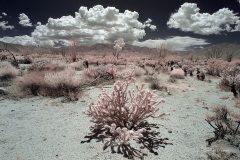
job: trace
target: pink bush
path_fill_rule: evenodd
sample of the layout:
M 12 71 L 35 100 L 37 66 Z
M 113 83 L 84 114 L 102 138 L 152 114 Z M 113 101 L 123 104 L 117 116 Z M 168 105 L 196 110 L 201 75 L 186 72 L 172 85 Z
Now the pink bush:
M 97 78 L 98 74 L 96 70 L 92 68 L 87 68 L 89 69 L 84 70 L 84 76 L 90 78 L 94 79 Z
M 178 68 L 177 69 L 173 69 L 171 72 L 170 76 L 176 78 L 180 79 L 184 79 L 185 75 L 184 71 L 182 69 Z
M 38 95 L 54 97 L 58 97 L 65 96 L 69 98 L 71 98 L 71 100 L 76 99 L 78 95 L 81 90 L 81 85 L 82 81 L 81 81 L 80 77 L 75 74 L 75 70 L 69 68 L 62 71 L 57 72 L 41 71 L 32 71 L 26 74 L 22 77 L 21 83 L 17 84 L 21 86 L 18 88 L 22 88 L 22 91 L 26 93 L 28 95 L 32 95 L 36 96 Z
M 83 62 L 81 61 L 77 61 L 79 62 L 74 62 L 69 64 L 69 67 L 75 68 L 73 69 L 80 71 L 78 70 L 83 70 L 84 69 Z
M 154 92 L 144 89 L 144 83 L 140 86 L 136 86 L 136 90 L 128 90 L 130 84 L 131 84 L 132 80 L 129 81 L 125 81 L 123 82 L 119 81 L 114 84 L 114 89 L 111 94 L 107 94 L 104 90 L 99 96 L 98 101 L 94 104 L 90 104 L 89 108 L 85 114 L 92 118 L 92 122 L 96 123 L 96 127 L 104 128 L 109 130 L 113 141 L 117 143 L 116 140 L 119 140 L 120 144 L 129 145 L 129 139 L 134 137 L 138 138 L 142 137 L 141 133 L 144 132 L 144 129 L 140 129 L 139 126 L 143 122 L 150 117 L 155 118 L 163 115 L 155 116 L 156 113 L 159 109 L 158 104 L 164 101 L 156 101 L 156 96 Z M 128 137 L 123 138 L 127 135 Z
M 108 75 L 112 77 L 113 78 L 117 77 L 116 76 L 116 72 L 117 70 L 115 66 L 109 65 L 105 65 L 107 66 L 102 66 L 89 68 L 85 70 L 84 71 L 84 76 L 88 78 L 95 79 L 100 76 L 104 75 Z
M 10 64 L 9 62 L 5 61 L 4 61 L 0 63 L 0 80 L 6 80 L 11 79 L 17 76 L 19 73 L 18 69 L 17 69 Z
M 207 74 L 215 76 L 220 76 L 221 72 L 226 69 L 230 66 L 230 63 L 226 61 L 220 59 L 212 58 L 213 59 L 209 59 L 207 63 Z

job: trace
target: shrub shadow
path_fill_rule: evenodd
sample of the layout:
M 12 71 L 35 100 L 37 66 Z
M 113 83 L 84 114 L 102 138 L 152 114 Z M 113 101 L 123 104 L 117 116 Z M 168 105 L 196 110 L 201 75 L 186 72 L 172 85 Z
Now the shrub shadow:
M 110 137 L 110 134 L 109 129 L 103 128 L 102 129 L 102 125 L 97 125 L 90 127 L 90 133 L 84 137 L 84 138 L 88 139 L 80 142 L 83 143 L 90 143 L 94 138 L 97 142 L 101 142 L 105 143 L 103 147 L 103 151 L 109 147 L 111 148 L 111 152 L 114 153 L 122 154 L 124 158 L 132 159 L 135 157 L 137 157 L 141 159 L 145 159 L 144 158 L 147 154 L 142 152 L 142 149 L 147 149 L 149 152 L 155 154 L 153 155 L 158 155 L 157 149 L 161 147 L 163 148 L 167 145 L 172 145 L 172 143 L 166 142 L 170 139 L 166 138 L 162 138 L 160 137 L 160 133 L 161 132 L 155 131 L 159 129 L 159 125 L 157 124 L 149 124 L 148 122 L 144 122 L 139 125 L 132 130 L 137 130 L 141 128 L 145 128 L 146 132 L 142 133 L 144 137 L 135 140 L 137 144 L 140 144 L 140 149 L 135 148 L 130 145 L 132 144 L 126 145 L 118 145 L 114 144 L 114 138 L 113 138 L 109 141 L 104 141 L 105 139 Z

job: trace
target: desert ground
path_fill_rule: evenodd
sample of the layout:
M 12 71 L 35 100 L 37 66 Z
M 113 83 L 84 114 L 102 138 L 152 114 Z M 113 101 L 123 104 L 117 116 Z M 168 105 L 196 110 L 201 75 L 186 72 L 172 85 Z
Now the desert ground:
M 40 56 L 36 54 L 22 56 L 14 53 L 18 62 L 23 58 L 32 61 L 27 64 L 18 64 L 14 71 L 8 68 L 0 67 L 0 150 L 1 160 L 50 160 L 54 159 L 67 160 L 90 160 L 105 159 L 109 160 L 120 159 L 181 160 L 229 159 L 234 160 L 240 159 L 239 147 L 240 143 L 239 118 L 239 99 L 227 85 L 220 86 L 223 75 L 214 75 L 211 67 L 216 67 L 222 72 L 227 71 L 228 67 L 221 69 L 219 67 L 224 65 L 220 59 L 208 59 L 204 60 L 184 59 L 176 55 L 172 55 L 156 58 L 136 56 L 130 57 L 121 53 L 119 59 L 111 55 L 77 57 L 76 63 L 71 61 L 74 56 L 53 55 L 49 54 Z M 129 139 L 128 143 L 122 143 L 112 147 L 104 145 L 109 138 L 90 130 L 98 123 L 92 121 L 93 116 L 86 114 L 92 104 L 98 103 L 100 93 L 111 94 L 117 82 L 124 82 L 132 80 L 127 90 L 136 90 L 136 85 L 146 84 L 142 90 L 148 90 L 156 95 L 155 100 L 163 102 L 156 105 L 157 109 L 154 114 L 163 116 L 154 118 L 150 117 L 146 118 L 148 131 L 143 132 L 141 136 Z M 11 54 L 1 53 L 8 58 L 1 61 L 1 64 L 13 61 Z M 223 105 L 227 108 L 229 117 L 221 117 Z M 197 77 L 197 67 L 204 75 L 204 79 Z M 224 133 L 224 136 L 216 138 L 215 127 L 220 135 Z M 234 67 L 240 65 L 238 60 L 227 63 L 234 63 Z M 89 65 L 87 68 L 84 60 L 88 61 Z M 59 88 L 59 84 L 64 82 L 64 86 Z M 220 128 L 219 120 L 223 127 L 223 132 Z M 110 137 L 115 135 L 106 132 Z M 214 136 L 216 139 L 209 143 Z M 229 127 L 227 122 L 232 122 Z M 141 138 L 143 143 L 138 143 Z M 169 64 L 172 60 L 175 64 Z M 173 74 L 174 71 L 182 70 Z M 137 128 L 132 129 L 137 132 Z

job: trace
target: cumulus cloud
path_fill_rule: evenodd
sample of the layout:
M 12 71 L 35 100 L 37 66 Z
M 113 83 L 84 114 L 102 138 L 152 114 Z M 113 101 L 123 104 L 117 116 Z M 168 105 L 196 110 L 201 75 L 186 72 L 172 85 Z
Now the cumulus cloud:
M 2 15 L 6 16 L 8 15 L 4 12 L 2 12 Z
M 33 26 L 31 22 L 30 21 L 30 20 L 26 14 L 23 13 L 19 15 L 19 21 L 20 19 L 19 24 L 25 27 L 32 27 Z
M 233 11 L 226 8 L 221 9 L 216 12 L 212 14 L 206 13 L 200 13 L 200 10 L 195 3 L 184 3 L 178 10 L 178 11 L 172 14 L 167 24 L 169 28 L 174 28 L 179 29 L 183 31 L 193 32 L 199 34 L 206 35 L 215 34 L 219 34 L 222 32 L 227 32 L 240 31 L 238 27 L 240 26 L 239 18 Z
M 147 47 L 154 48 L 158 47 L 162 44 L 164 43 L 168 43 L 171 47 L 171 50 L 174 51 L 186 51 L 191 47 L 201 47 L 205 45 L 207 45 L 211 44 L 206 41 L 208 40 L 203 39 L 188 37 L 189 36 L 184 37 L 176 36 L 172 36 L 174 37 L 165 38 L 167 39 L 147 40 L 142 42 L 136 41 L 132 44 L 134 45 L 143 47 Z
M 156 30 L 156 26 L 151 25 L 152 20 L 150 19 L 143 23 L 138 20 L 139 14 L 134 11 L 134 12 L 126 10 L 122 13 L 118 12 L 120 11 L 114 7 L 105 7 L 98 5 L 92 8 L 80 7 L 79 11 L 75 12 L 75 16 L 64 16 L 60 18 L 55 19 L 50 17 L 47 24 L 38 24 L 35 29 L 31 35 L 40 45 L 53 45 L 54 42 L 61 41 L 69 44 L 69 39 L 75 38 L 79 38 L 81 44 L 86 45 L 91 45 L 97 43 L 112 43 L 118 38 L 124 38 L 125 42 L 131 43 L 137 40 L 141 39 L 146 35 L 145 28 L 149 28 L 152 30 Z
M 8 25 L 8 22 L 7 21 L 4 21 L 0 22 L 0 28 L 2 28 L 4 30 L 9 29 L 13 29 L 15 27 L 12 25 Z
M 23 36 L 7 37 L 0 38 L 0 41 L 8 43 L 17 44 L 19 44 L 27 46 L 36 46 L 36 42 L 35 41 L 32 37 L 25 35 Z

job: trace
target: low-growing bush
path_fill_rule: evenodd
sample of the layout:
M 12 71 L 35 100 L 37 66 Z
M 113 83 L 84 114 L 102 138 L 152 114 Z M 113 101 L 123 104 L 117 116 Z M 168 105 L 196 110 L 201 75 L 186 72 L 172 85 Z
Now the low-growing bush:
M 18 92 L 22 92 L 27 95 L 31 95 L 38 96 L 38 95 L 45 96 L 56 97 L 60 97 L 64 96 L 71 99 L 72 100 L 76 100 L 78 95 L 81 91 L 82 79 L 81 81 L 80 77 L 75 74 L 75 70 L 69 68 L 62 71 L 57 72 L 41 71 L 34 71 L 26 73 L 19 81 L 22 81 L 19 83 L 15 82 L 16 86 L 11 86 L 14 87 L 19 88 Z M 10 89 L 13 90 L 15 89 Z
M 146 70 L 140 67 L 133 64 L 131 65 L 129 65 L 123 68 L 116 73 L 116 76 L 121 79 L 123 79 L 127 77 L 125 76 L 135 77 L 139 77 L 143 75 L 147 72 Z
M 42 61 L 38 61 L 40 62 L 35 62 L 31 64 L 31 66 L 27 69 L 30 71 L 61 71 L 65 69 L 66 68 L 66 64 L 61 62 L 56 62 Z
M 206 119 L 206 120 L 211 126 L 214 130 L 214 137 L 210 138 L 205 141 L 207 141 L 209 146 L 215 141 L 222 139 L 228 141 L 237 147 L 239 147 L 240 143 L 240 133 L 239 129 L 240 123 L 240 115 L 230 111 L 228 109 L 226 106 L 219 105 L 213 108 L 214 115 L 208 115 Z
M 178 69 L 173 69 L 170 74 L 170 77 L 173 77 L 177 79 L 184 79 L 185 75 L 184 71 L 180 68 L 176 68 Z
M 82 61 L 77 61 L 79 62 L 74 62 L 69 64 L 69 67 L 75 68 L 74 69 L 79 71 L 84 69 L 85 68 Z
M 0 81 L 7 80 L 14 78 L 19 74 L 19 70 L 12 66 L 11 63 L 7 62 L 8 61 L 4 61 L 0 63 Z
M 230 63 L 226 61 L 220 59 L 212 58 L 213 59 L 209 59 L 207 62 L 207 74 L 214 76 L 220 76 L 220 74 L 221 74 L 223 70 L 227 69 L 229 67 Z
M 143 80 L 146 80 L 144 81 L 150 84 L 149 87 L 149 88 L 153 90 L 157 90 L 162 91 L 163 90 L 167 90 L 167 88 L 161 85 L 160 86 L 160 82 L 158 78 L 153 76 L 149 76 L 147 77 Z
M 170 76 L 168 79 L 168 82 L 172 83 L 176 83 L 177 81 L 178 80 L 174 77 Z
M 240 90 L 240 67 L 236 66 L 234 67 L 230 67 L 223 71 L 222 75 L 221 73 L 221 78 L 218 84 L 218 86 L 222 89 L 226 91 L 230 91 L 233 92 L 234 96 L 237 97 L 240 93 L 239 94 Z
M 117 71 L 115 66 L 107 65 L 105 66 L 101 66 L 93 68 L 88 68 L 84 70 L 84 76 L 88 78 L 94 79 L 104 77 L 108 79 L 112 79 L 116 78 L 116 71 Z

